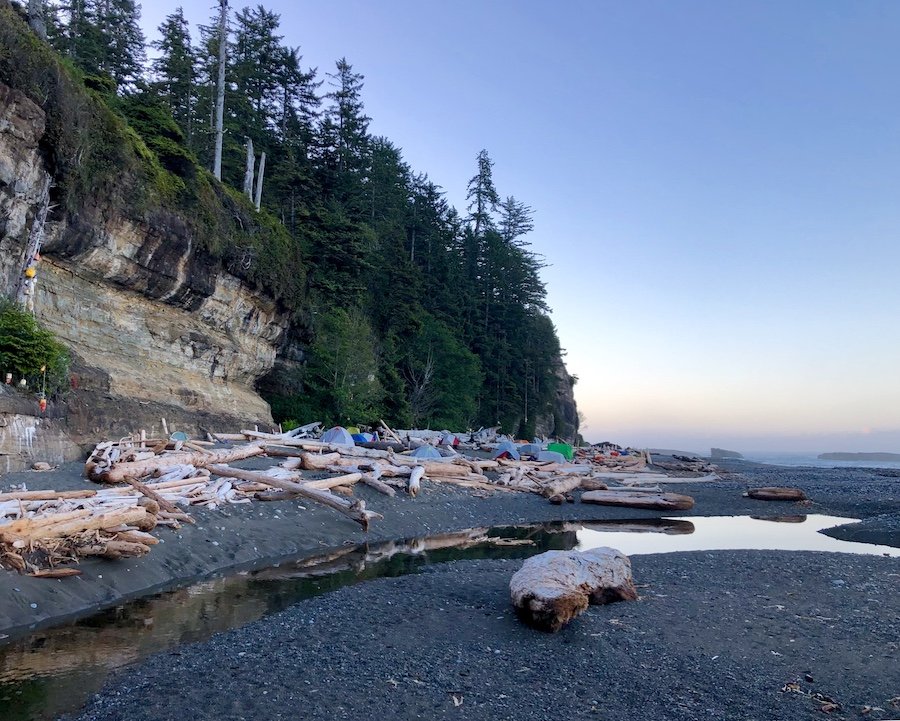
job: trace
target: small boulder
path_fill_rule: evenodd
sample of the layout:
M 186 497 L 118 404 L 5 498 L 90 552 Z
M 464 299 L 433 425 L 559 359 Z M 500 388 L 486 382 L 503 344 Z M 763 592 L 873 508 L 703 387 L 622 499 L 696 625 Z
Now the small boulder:
M 526 560 L 521 569 L 514 574 L 510 582 L 511 599 L 520 619 L 541 631 L 555 632 L 584 611 L 591 604 L 603 604 L 623 600 L 636 600 L 638 596 L 633 583 L 630 559 L 618 550 L 606 546 L 581 552 L 575 551 L 549 551 Z

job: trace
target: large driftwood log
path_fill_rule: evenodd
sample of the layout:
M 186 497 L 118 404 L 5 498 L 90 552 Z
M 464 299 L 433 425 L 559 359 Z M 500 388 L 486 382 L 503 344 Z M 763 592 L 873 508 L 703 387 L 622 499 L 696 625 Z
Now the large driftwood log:
M 759 488 L 749 489 L 745 496 L 758 500 L 777 501 L 802 501 L 807 500 L 806 494 L 801 490 L 797 488 L 781 487 L 763 487 Z
M 295 493 L 301 496 L 317 501 L 346 515 L 360 524 L 367 531 L 370 521 L 377 518 L 384 518 L 381 514 L 366 509 L 364 500 L 358 500 L 351 502 L 336 496 L 328 491 L 307 487 L 305 484 L 274 477 L 264 472 L 251 471 L 231 468 L 223 465 L 212 465 L 208 468 L 214 473 L 221 476 L 230 477 L 261 483 Z
M 101 470 L 99 466 L 92 465 L 90 459 L 86 465 L 86 474 L 92 481 L 108 483 L 122 482 L 127 478 L 140 478 L 170 469 L 176 466 L 190 465 L 200 469 L 215 464 L 223 464 L 263 454 L 265 450 L 261 444 L 252 443 L 242 446 L 213 450 L 208 453 L 192 452 L 176 452 L 136 462 L 114 463 L 110 468 Z
M 580 487 L 582 483 L 582 478 L 575 475 L 569 475 L 546 481 L 543 486 L 542 495 L 547 498 L 568 493 Z
M 603 505 L 659 510 L 686 510 L 694 507 L 694 499 L 686 495 L 670 493 L 643 493 L 600 490 L 596 491 L 587 491 L 581 495 L 581 502 Z
M 13 543 L 18 540 L 31 540 L 57 538 L 76 535 L 85 531 L 115 528 L 121 526 L 134 526 L 141 530 L 151 530 L 156 524 L 156 518 L 141 506 L 131 506 L 112 510 L 94 515 L 87 509 L 70 513 L 52 514 L 45 517 L 22 519 L 0 527 L 0 542 Z
M 514 574 L 510 582 L 511 600 L 519 616 L 527 623 L 541 630 L 555 632 L 586 609 L 589 604 L 603 604 L 621 600 L 636 600 L 637 594 L 633 584 L 630 560 L 617 549 L 601 547 L 582 552 L 572 551 L 549 551 L 526 560 L 521 569 Z

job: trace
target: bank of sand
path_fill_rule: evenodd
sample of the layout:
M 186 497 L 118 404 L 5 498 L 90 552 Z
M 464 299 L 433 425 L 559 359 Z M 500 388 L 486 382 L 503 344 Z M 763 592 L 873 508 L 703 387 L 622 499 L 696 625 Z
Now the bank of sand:
M 89 706 L 82 718 L 170 719 L 185 713 L 198 718 L 368 718 L 373 713 L 399 718 L 547 718 L 555 716 L 674 718 L 778 718 L 807 713 L 821 715 L 818 704 L 803 694 L 779 692 L 783 684 L 799 676 L 802 689 L 835 697 L 853 717 L 865 706 L 885 708 L 868 714 L 870 718 L 891 718 L 890 698 L 900 695 L 898 651 L 900 564 L 897 559 L 814 553 L 758 552 L 706 552 L 634 557 L 635 575 L 643 597 L 639 602 L 592 609 L 559 636 L 545 636 L 521 626 L 509 612 L 507 582 L 518 561 L 459 562 L 431 568 L 424 575 L 374 581 L 301 603 L 289 610 L 198 645 L 163 654 L 122 672 Z M 357 525 L 326 509 L 287 502 L 233 506 L 197 513 L 198 525 L 159 533 L 164 540 L 141 560 L 84 563 L 84 576 L 55 582 L 0 573 L 0 624 L 9 634 L 210 574 L 365 540 Z M 815 502 L 801 511 L 868 518 L 861 538 L 856 523 L 832 533 L 854 533 L 859 540 L 900 545 L 900 479 L 868 470 L 777 469 L 738 463 L 728 465 L 741 473 L 718 482 L 676 487 L 697 499 L 693 515 L 780 514 L 787 508 L 740 497 L 746 485 L 785 484 L 802 486 Z M 655 517 L 662 514 L 576 505 L 552 506 L 534 495 L 499 493 L 483 500 L 453 487 L 429 485 L 419 498 L 388 498 L 360 489 L 370 506 L 386 514 L 368 535 L 370 541 L 417 536 L 478 526 L 552 520 Z M 83 487 L 77 464 L 49 473 L 6 476 L 3 484 L 27 478 L 29 487 Z M 263 467 L 272 461 L 254 460 L 248 466 Z

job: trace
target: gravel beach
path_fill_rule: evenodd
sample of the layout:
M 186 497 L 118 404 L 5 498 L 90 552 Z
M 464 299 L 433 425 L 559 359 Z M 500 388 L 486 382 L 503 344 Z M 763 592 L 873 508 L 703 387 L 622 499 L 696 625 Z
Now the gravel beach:
M 834 718 L 900 719 L 900 559 L 832 553 L 752 551 L 713 551 L 635 556 L 632 560 L 641 601 L 593 608 L 557 635 L 545 635 L 523 626 L 510 611 L 507 582 L 522 561 L 460 561 L 428 567 L 420 574 L 369 581 L 301 602 L 287 610 L 197 644 L 180 647 L 121 670 L 75 719 L 253 718 L 389 718 L 544 719 L 558 716 L 661 719 L 822 717 L 824 709 Z M 82 578 L 49 581 L 0 575 L 0 627 L 14 637 L 32 625 L 55 623 L 65 617 L 209 575 L 364 540 L 356 525 L 325 509 L 274 502 L 199 512 L 197 526 L 161 534 L 165 541 L 144 558 L 115 563 L 85 562 Z M 866 519 L 828 532 L 837 538 L 900 546 L 900 479 L 885 470 L 775 468 L 736 461 L 725 464 L 725 480 L 671 487 L 696 498 L 694 511 L 677 515 L 732 515 L 827 514 Z M 555 507 L 532 495 L 505 493 L 479 499 L 454 487 L 428 485 L 420 498 L 385 498 L 361 489 L 370 506 L 386 515 L 367 536 L 371 542 L 475 527 L 549 520 L 652 518 L 663 514 L 567 504 Z M 804 489 L 814 503 L 801 508 L 740 497 L 746 486 L 793 485 Z M 30 487 L 83 487 L 73 466 L 42 474 L 24 474 Z M 4 485 L 21 479 L 5 476 Z

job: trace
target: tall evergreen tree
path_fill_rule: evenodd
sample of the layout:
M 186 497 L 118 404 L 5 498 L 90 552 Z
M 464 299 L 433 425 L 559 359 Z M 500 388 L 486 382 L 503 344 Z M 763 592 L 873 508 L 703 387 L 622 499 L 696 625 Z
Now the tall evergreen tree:
M 347 208 L 353 218 L 364 219 L 368 209 L 363 186 L 368 163 L 368 125 L 370 118 L 365 115 L 361 94 L 364 76 L 353 72 L 352 66 L 344 57 L 336 62 L 336 72 L 327 74 L 332 90 L 325 96 L 331 101 L 321 128 L 325 166 L 324 188 Z
M 486 150 L 482 149 L 477 156 L 477 174 L 470 179 L 467 189 L 467 195 L 469 215 L 468 220 L 472 224 L 474 233 L 476 237 L 486 230 L 493 227 L 494 223 L 492 213 L 496 211 L 499 201 L 499 196 L 493 182 L 492 174 L 493 164 Z
M 194 95 L 196 58 L 191 42 L 189 26 L 184 16 L 182 8 L 178 7 L 175 12 L 169 15 L 159 27 L 160 38 L 151 45 L 161 53 L 152 63 L 153 77 L 152 89 L 170 106 L 172 114 L 185 136 L 189 147 L 193 147 L 193 117 L 196 100 Z

